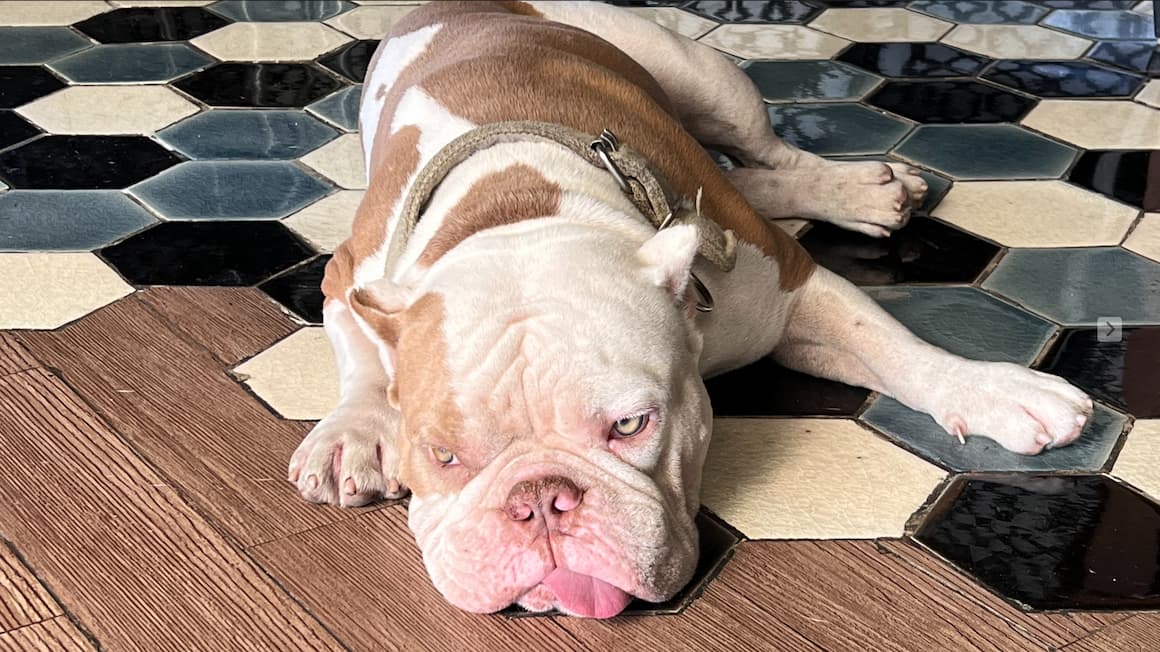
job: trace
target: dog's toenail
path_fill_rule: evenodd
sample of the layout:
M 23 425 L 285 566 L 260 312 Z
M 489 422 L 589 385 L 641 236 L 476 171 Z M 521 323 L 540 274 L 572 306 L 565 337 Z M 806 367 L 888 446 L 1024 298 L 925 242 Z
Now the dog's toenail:
M 317 489 L 319 485 L 319 481 L 317 475 L 312 475 L 308 477 L 306 485 L 308 490 L 313 490 Z
M 1078 415 L 1076 418 L 1076 424 L 1082 427 L 1086 422 L 1088 418 L 1084 415 Z
M 394 480 L 389 480 L 387 486 L 389 492 L 393 494 L 400 492 L 400 486 L 398 481 Z
M 346 495 L 355 495 L 357 492 L 357 486 L 353 478 L 348 477 L 344 483 L 344 491 Z
M 1035 441 L 1040 444 L 1046 446 L 1052 443 L 1053 440 L 1051 436 L 1045 433 L 1040 433 L 1036 436 Z

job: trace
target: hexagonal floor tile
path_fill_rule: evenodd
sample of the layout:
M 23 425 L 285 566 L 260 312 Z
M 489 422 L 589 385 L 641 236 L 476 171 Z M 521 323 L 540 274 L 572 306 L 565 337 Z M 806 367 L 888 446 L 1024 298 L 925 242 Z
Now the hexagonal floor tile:
M 816 223 L 799 241 L 818 263 L 858 285 L 867 286 L 906 283 L 971 283 L 985 270 L 1001 249 L 997 246 L 932 219 L 919 217 L 912 220 L 888 239 L 873 238 L 828 224 Z
M 294 159 L 307 153 L 336 137 L 338 132 L 303 111 L 297 110 L 219 110 L 205 112 L 167 128 L 157 134 L 159 140 L 192 159 L 240 160 L 265 160 Z
M 1023 120 L 1023 124 L 1052 136 L 1087 149 L 1150 148 L 1160 148 L 1160 110 L 1128 101 L 1070 100 L 1044 100 Z
M 1160 108 L 1160 80 L 1150 80 L 1139 92 L 1135 97 L 1135 101 L 1143 103 L 1156 108 Z
M 998 182 L 960 182 L 953 187 L 934 211 L 933 215 L 959 227 L 1003 245 L 1013 247 L 1062 247 L 1116 245 L 1121 242 L 1139 214 L 1137 209 L 1105 198 L 1062 181 L 1002 181 Z M 1066 206 L 1067 210 L 1045 211 L 1044 206 Z
M 724 23 L 803 23 L 820 13 L 821 9 L 801 0 L 775 0 L 771 2 L 755 0 L 725 1 L 718 0 L 699 0 L 682 5 L 685 10 Z
M 351 10 L 356 6 L 344 0 L 283 0 L 279 2 L 271 2 L 267 0 L 222 0 L 212 5 L 212 11 L 235 21 L 269 22 L 282 21 L 322 21 Z
M 236 221 L 232 222 L 170 222 L 160 224 L 110 247 L 100 250 L 99 254 L 132 283 L 140 285 L 200 285 L 245 286 L 255 285 L 288 268 L 316 254 L 280 223 L 269 221 Z
M 1160 499 L 1160 434 L 1160 419 L 1142 419 L 1136 421 L 1117 458 L 1111 474 L 1137 488 L 1154 499 Z
M 996 62 L 981 78 L 1040 97 L 1131 97 L 1144 81 L 1142 77 L 1085 62 L 1067 61 L 1007 60 Z
M 40 130 L 23 118 L 17 112 L 10 110 L 0 110 L 0 150 L 2 150 L 40 134 Z
M 42 66 L 0 66 L 0 109 L 17 107 L 64 88 L 65 84 Z
M 284 219 L 283 222 L 322 252 L 327 253 L 331 252 L 350 236 L 353 220 L 364 195 L 364 191 L 339 190 Z
M 1082 154 L 1069 175 L 1069 181 L 1101 194 L 1150 211 L 1160 211 L 1160 151 L 1088 151 Z
M 912 9 L 946 20 L 957 23 L 980 24 L 1034 24 L 1048 12 L 1048 8 L 1020 0 L 917 0 L 907 5 Z
M 1055 343 L 1040 366 L 1043 371 L 1064 377 L 1093 396 L 1137 417 L 1146 418 L 1160 417 L 1160 353 L 1160 326 L 1124 328 L 1118 334 L 1102 325 L 1099 329 L 1068 329 Z
M 1036 104 L 1034 100 L 990 85 L 971 80 L 953 80 L 949 81 L 889 81 L 873 93 L 866 101 L 875 106 L 921 123 L 981 123 L 1016 122 Z
M 709 394 L 714 415 L 720 417 L 832 416 L 852 417 L 859 411 L 869 395 L 868 390 L 814 377 L 784 368 L 768 357 L 745 367 L 708 379 L 705 384 Z
M 359 40 L 344 46 L 332 54 L 318 60 L 320 64 L 356 83 L 362 83 L 365 77 L 371 59 L 379 44 L 379 40 Z
M 50 61 L 92 46 L 89 41 L 66 27 L 0 27 L 0 65 L 29 64 L 38 64 Z
M 212 106 L 239 107 L 302 107 L 330 94 L 342 86 L 342 82 L 313 64 L 295 63 L 221 63 L 183 78 L 172 85 Z
M 774 131 L 783 139 L 801 148 L 819 155 L 883 154 L 896 144 L 912 127 L 908 124 L 856 104 L 825 103 L 820 104 L 775 105 L 768 107 L 768 111 Z
M 914 130 L 893 152 L 897 155 L 921 165 L 935 169 L 957 179 L 1014 179 L 1057 178 L 1065 172 L 1076 156 L 1076 150 L 1013 125 L 998 124 L 994 125 L 923 125 Z
M 190 41 L 193 45 L 219 59 L 229 61 L 301 61 L 312 60 L 323 53 L 328 52 L 349 41 L 349 37 L 323 24 L 312 22 L 289 23 L 271 22 L 255 23 L 235 23 L 199 37 Z
M 715 419 L 713 438 L 704 468 L 703 504 L 749 538 L 812 539 L 897 537 L 903 532 L 906 521 L 944 477 L 946 473 L 895 446 L 889 444 L 852 421 L 840 419 Z M 850 491 L 850 478 L 858 478 L 858 491 Z
M 830 61 L 747 61 L 741 66 L 756 85 L 767 102 L 813 100 L 856 100 L 861 98 L 880 81 L 878 77 L 841 63 Z
M 1153 22 L 1150 17 L 1132 12 L 1122 11 L 1077 10 L 1065 9 L 1052 12 L 1040 23 L 1064 31 L 1097 39 L 1120 40 L 1147 39 L 1155 36 Z
M 849 41 L 802 26 L 792 25 L 755 25 L 732 24 L 720 26 L 701 38 L 700 42 L 744 59 L 828 59 L 848 45 Z
M 25 105 L 17 111 L 47 131 L 56 134 L 148 134 L 198 112 L 200 108 L 165 86 L 72 86 Z
M 1082 56 L 1092 44 L 1090 40 L 1032 25 L 959 25 L 942 39 L 944 43 L 969 51 L 999 59 L 1073 59 Z
M 322 313 L 324 298 L 321 288 L 321 284 L 327 264 L 332 256 L 324 255 L 313 259 L 304 264 L 282 273 L 261 284 L 259 288 L 292 313 L 307 323 L 320 325 L 324 321 Z
M 230 21 L 216 14 L 197 7 L 151 7 L 116 9 L 76 24 L 75 28 L 101 43 L 118 43 L 172 41 L 183 41 L 191 39 L 228 25 Z
M 112 270 L 91 253 L 0 253 L 0 295 L 5 297 L 4 310 L 0 312 L 0 329 L 55 329 L 135 291 Z
M 305 164 L 343 189 L 363 189 L 367 188 L 366 168 L 362 148 L 362 141 L 358 134 L 344 134 L 299 159 Z
M 102 13 L 110 11 L 111 7 L 100 0 L 71 0 L 47 2 L 40 0 L 8 0 L 0 3 L 0 25 L 21 26 L 60 26 L 69 25 Z
M 166 82 L 213 63 L 215 60 L 183 43 L 148 43 L 144 44 L 115 44 L 98 46 L 50 63 L 51 68 L 73 82 L 90 84 L 115 83 Z
M 829 9 L 810 23 L 810 27 L 856 42 L 919 42 L 936 41 L 954 26 L 950 23 L 901 8 L 842 8 Z
M 1153 532 L 1160 528 L 1160 507 L 1135 492 L 1103 476 L 985 476 L 956 478 L 940 498 L 915 536 L 920 542 L 1008 599 L 1035 609 L 1102 609 L 1157 608 L 1160 604 L 1157 580 L 1160 575 L 1154 545 L 1125 545 L 1124 532 Z
M 88 188 L 97 189 L 123 188 L 150 177 L 182 161 L 181 157 L 165 149 L 151 139 L 139 136 L 71 135 L 52 135 L 38 138 L 0 153 L 0 177 L 13 188 L 44 189 Z
M 383 6 L 361 6 L 337 16 L 326 20 L 327 24 L 344 32 L 349 35 L 359 39 L 381 39 L 388 33 L 397 21 L 415 9 L 416 5 L 385 5 Z
M 276 413 L 287 419 L 318 420 L 330 413 L 338 405 L 339 391 L 339 376 L 331 344 L 322 327 L 304 327 L 235 368 L 232 373 L 245 384 Z
M 1095 326 L 1101 317 L 1120 317 L 1125 325 L 1141 325 L 1160 323 L 1160 264 L 1118 248 L 1101 248 L 1053 249 L 1017 249 L 1009 252 L 985 281 L 983 286 L 1063 325 L 1072 326 Z
M 20 251 L 33 250 L 74 250 L 87 251 L 106 245 L 156 222 L 156 218 L 120 191 L 110 190 L 80 191 L 27 191 L 17 190 L 0 194 L 0 250 Z
M 1160 263 L 1160 213 L 1149 213 L 1142 216 L 1130 235 L 1125 240 L 1122 246 L 1127 249 Z
M 161 215 L 170 219 L 212 220 L 233 219 L 274 219 L 283 217 L 325 196 L 332 187 L 288 162 L 280 161 L 190 161 L 132 187 L 130 192 Z
M 629 10 L 669 30 L 692 39 L 699 38 L 718 26 L 718 22 L 672 7 L 630 7 Z M 367 38 L 367 35 L 357 35 L 361 38 Z M 377 36 L 373 34 L 369 36 Z
M 836 59 L 888 77 L 916 77 L 927 78 L 969 76 L 974 74 L 990 63 L 990 59 L 938 43 L 856 43 Z
M 306 110 L 347 131 L 355 131 L 358 127 L 359 104 L 361 99 L 362 84 L 347 87 L 307 106 Z
M 1160 46 L 1152 41 L 1111 41 L 1098 43 L 1087 56 L 1094 60 L 1113 65 L 1132 71 L 1142 73 L 1152 77 L 1160 77 Z

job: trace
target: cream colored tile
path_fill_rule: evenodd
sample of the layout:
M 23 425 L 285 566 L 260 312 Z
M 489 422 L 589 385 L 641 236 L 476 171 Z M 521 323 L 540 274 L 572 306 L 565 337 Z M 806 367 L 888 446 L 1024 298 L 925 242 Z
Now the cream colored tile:
M 1135 98 L 1136 101 L 1149 105 L 1153 107 L 1160 108 L 1160 80 L 1154 79 L 1146 84 L 1138 93 Z
M 1132 429 L 1128 434 L 1124 445 L 1118 456 L 1111 473 L 1114 476 L 1136 487 L 1154 499 L 1160 500 L 1160 419 L 1142 419 L 1136 421 Z
M 704 473 L 702 503 L 751 538 L 806 539 L 900 537 L 908 519 L 923 503 L 946 474 L 936 467 L 887 442 L 848 419 L 717 419 Z
M 427 4 L 430 0 L 351 0 L 354 4 L 363 5 L 420 5 Z
M 1154 15 L 1154 7 L 1153 0 L 1142 0 L 1131 10 L 1135 12 L 1147 15 Z
M 952 28 L 953 24 L 901 8 L 840 8 L 827 10 L 810 23 L 810 27 L 857 42 L 921 42 L 936 41 Z
M 339 395 L 338 373 L 333 351 L 322 327 L 307 327 L 297 331 L 234 369 L 234 375 L 241 380 L 256 394 L 281 416 L 288 419 L 320 420 L 337 406 Z
M 1129 101 L 1073 100 L 1042 100 L 1023 120 L 1022 124 L 1067 142 L 1089 149 L 1160 149 L 1160 110 Z
M 1160 213 L 1150 213 L 1143 216 L 1123 244 L 1124 248 L 1156 261 L 1160 263 Z
M 363 39 L 382 39 L 397 21 L 415 9 L 418 5 L 382 5 L 378 6 L 362 6 L 327 20 L 326 23 L 356 38 Z
M 809 223 L 808 221 L 794 218 L 787 219 L 779 219 L 773 220 L 773 224 L 779 227 L 787 233 L 794 236 L 798 236 L 801 232 Z
M 367 183 L 361 140 L 358 134 L 345 134 L 300 159 L 306 165 L 333 181 L 343 189 L 366 189 Z
M 191 40 L 193 45 L 220 59 L 232 61 L 284 61 L 311 60 L 350 41 L 350 37 L 320 23 L 310 22 L 239 22 L 227 26 Z
M 1112 200 L 1064 182 L 1054 181 L 1003 181 L 959 182 L 954 185 L 933 212 L 934 216 L 1003 245 L 1013 247 L 1113 246 L 1119 244 L 1138 215 L 1138 209 Z
M 211 4 L 218 0 L 109 0 L 110 4 L 117 8 L 130 7 L 171 7 L 192 6 L 199 7 Z
M 37 0 L 2 0 L 0 4 L 0 26 L 36 26 L 69 25 L 111 10 L 112 6 L 97 0 L 55 0 L 51 1 Z
M 650 20 L 669 30 L 693 39 L 703 36 L 716 27 L 719 23 L 672 7 L 638 7 L 629 9 L 630 11 Z
M 365 192 L 352 190 L 342 190 L 307 207 L 283 220 L 286 225 L 299 234 L 324 253 L 331 252 L 350 236 L 353 219 Z
M 109 86 L 71 86 L 18 108 L 18 112 L 51 133 L 60 134 L 149 134 L 198 112 L 199 108 L 167 87 L 158 85 L 136 86 L 125 85 Z
M 848 45 L 849 41 L 802 26 L 790 25 L 757 25 L 734 24 L 720 26 L 701 38 L 699 42 L 745 59 L 773 58 L 778 59 L 828 59 Z
M 1093 43 L 1079 37 L 1050 30 L 1034 25 L 986 25 L 959 25 L 943 38 L 942 42 L 962 49 L 996 58 L 1031 59 L 1071 59 L 1081 57 Z
M 0 297 L 5 297 L 0 304 L 0 329 L 54 329 L 132 293 L 134 289 L 123 281 L 116 273 L 91 253 L 0 253 Z

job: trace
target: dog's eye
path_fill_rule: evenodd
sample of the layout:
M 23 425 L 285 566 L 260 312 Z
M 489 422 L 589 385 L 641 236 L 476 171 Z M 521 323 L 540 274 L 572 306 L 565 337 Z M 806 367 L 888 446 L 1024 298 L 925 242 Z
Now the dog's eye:
M 457 458 L 454 452 L 444 447 L 432 447 L 431 450 L 432 455 L 437 462 L 445 466 L 454 464 L 458 462 Z
M 612 428 L 612 435 L 619 438 L 626 438 L 631 437 L 641 432 L 649 424 L 649 414 L 645 413 L 630 417 L 626 417 L 616 421 Z

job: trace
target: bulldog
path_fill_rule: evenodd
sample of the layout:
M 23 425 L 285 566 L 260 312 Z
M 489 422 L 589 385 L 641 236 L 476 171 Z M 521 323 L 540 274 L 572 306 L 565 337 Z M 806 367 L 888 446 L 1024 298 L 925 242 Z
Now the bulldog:
M 930 415 L 952 436 L 981 435 L 1026 455 L 1074 442 L 1093 409 L 1089 398 L 1065 381 L 1015 365 L 962 359 L 918 339 L 847 281 L 815 265 L 796 241 L 768 221 L 788 216 L 823 220 L 876 237 L 900 228 L 927 189 L 916 169 L 901 163 L 829 162 L 784 143 L 773 134 L 760 96 L 743 71 L 718 53 L 615 6 L 561 2 L 438 2 L 424 6 L 400 20 L 376 52 L 367 74 L 359 113 L 369 184 L 348 238 L 326 268 L 324 321 L 340 370 L 340 403 L 302 442 L 289 465 L 289 479 L 306 500 L 349 507 L 410 494 L 409 523 L 434 586 L 453 604 L 471 612 L 492 612 L 512 605 L 590 617 L 613 617 L 633 598 L 663 602 L 689 581 L 698 559 L 696 512 L 713 415 L 702 379 L 771 356 L 786 367 L 874 390 Z M 742 166 L 722 173 L 703 147 L 727 153 Z

